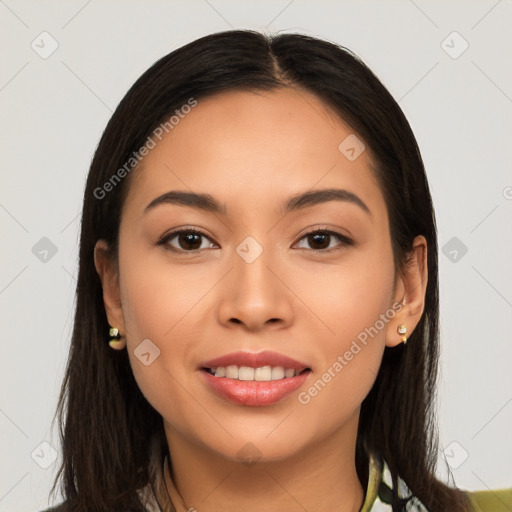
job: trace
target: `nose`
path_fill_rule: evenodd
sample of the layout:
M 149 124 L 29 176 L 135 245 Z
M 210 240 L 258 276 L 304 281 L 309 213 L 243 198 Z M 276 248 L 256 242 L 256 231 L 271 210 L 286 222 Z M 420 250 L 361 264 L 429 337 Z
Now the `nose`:
M 293 293 L 286 282 L 287 278 L 280 269 L 280 265 L 271 257 L 270 251 L 263 251 L 252 263 L 235 253 L 233 259 L 233 269 L 227 275 L 223 285 L 218 309 L 219 321 L 228 327 L 233 327 L 233 324 L 240 324 L 248 331 L 277 330 L 287 327 L 293 321 Z

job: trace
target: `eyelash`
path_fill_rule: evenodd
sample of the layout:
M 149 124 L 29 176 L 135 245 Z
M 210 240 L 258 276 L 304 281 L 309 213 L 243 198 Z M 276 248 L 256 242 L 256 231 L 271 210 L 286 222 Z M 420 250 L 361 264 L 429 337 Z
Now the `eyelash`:
M 210 238 L 203 232 L 195 228 L 187 228 L 174 231 L 163 236 L 156 244 L 158 246 L 164 246 L 166 249 L 176 253 L 187 254 L 195 254 L 203 249 L 185 250 L 176 248 L 169 245 L 168 242 L 180 234 L 189 234 L 191 233 L 202 236 L 210 240 Z M 321 233 L 338 238 L 341 242 L 338 246 L 328 249 L 309 249 L 316 253 L 329 253 L 354 245 L 353 240 L 337 232 L 327 229 L 317 229 L 304 234 L 299 240 L 299 241 L 310 236 Z

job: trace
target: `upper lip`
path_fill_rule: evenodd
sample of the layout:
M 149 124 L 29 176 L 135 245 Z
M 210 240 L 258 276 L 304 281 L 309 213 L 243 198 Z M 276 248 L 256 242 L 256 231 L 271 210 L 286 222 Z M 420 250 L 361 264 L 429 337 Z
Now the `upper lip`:
M 309 366 L 282 354 L 267 350 L 255 353 L 244 351 L 234 352 L 206 361 L 201 364 L 202 368 L 209 368 L 226 367 L 231 365 L 252 367 L 257 368 L 265 366 L 282 367 L 299 371 L 309 368 Z

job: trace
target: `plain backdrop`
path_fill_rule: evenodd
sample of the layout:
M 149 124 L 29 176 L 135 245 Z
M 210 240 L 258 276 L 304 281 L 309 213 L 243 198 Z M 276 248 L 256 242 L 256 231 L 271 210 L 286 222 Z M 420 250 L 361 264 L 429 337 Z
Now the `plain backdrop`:
M 470 490 L 512 486 L 512 267 L 512 1 L 323 1 L 285 0 L 264 1 L 206 0 L 178 1 L 28 1 L 0 0 L 0 38 L 3 58 L 0 71 L 1 151 L 0 223 L 2 229 L 0 291 L 1 324 L 0 473 L 0 511 L 38 511 L 48 506 L 48 492 L 60 458 L 58 438 L 50 428 L 67 355 L 72 324 L 81 203 L 85 178 L 97 143 L 115 107 L 138 76 L 163 55 L 203 35 L 233 28 L 249 28 L 273 32 L 301 32 L 335 41 L 357 52 L 398 100 L 415 133 L 425 161 L 438 220 L 440 259 L 442 360 L 438 404 L 441 447 L 439 477 L 449 478 L 443 460 L 448 462 L 456 485 Z

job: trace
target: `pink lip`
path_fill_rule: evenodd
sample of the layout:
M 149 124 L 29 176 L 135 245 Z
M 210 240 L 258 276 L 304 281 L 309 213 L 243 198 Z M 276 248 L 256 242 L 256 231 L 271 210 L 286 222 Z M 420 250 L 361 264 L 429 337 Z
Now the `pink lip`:
M 258 381 L 242 381 L 221 377 L 216 377 L 205 370 L 199 372 L 205 380 L 206 384 L 217 394 L 229 401 L 238 405 L 251 406 L 266 406 L 274 404 L 286 397 L 302 386 L 312 371 L 307 371 L 296 376 L 268 382 Z
M 265 406 L 274 404 L 289 395 L 303 385 L 311 371 L 304 372 L 299 375 L 268 382 L 258 381 L 242 381 L 221 377 L 216 377 L 203 369 L 208 368 L 226 367 L 232 365 L 256 368 L 265 366 L 280 367 L 287 369 L 294 369 L 300 372 L 310 367 L 306 364 L 272 351 L 266 350 L 257 353 L 241 351 L 224 355 L 204 362 L 200 368 L 206 383 L 214 392 L 235 404 L 249 406 Z
M 301 371 L 309 367 L 308 365 L 278 353 L 266 350 L 256 353 L 241 351 L 232 353 L 221 356 L 217 358 L 206 361 L 201 364 L 201 368 L 211 368 L 224 367 L 232 365 L 256 368 L 265 366 L 282 367 Z

